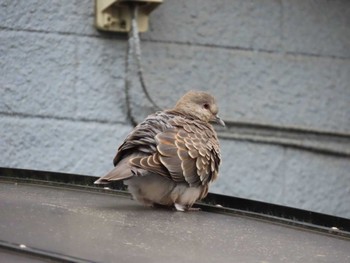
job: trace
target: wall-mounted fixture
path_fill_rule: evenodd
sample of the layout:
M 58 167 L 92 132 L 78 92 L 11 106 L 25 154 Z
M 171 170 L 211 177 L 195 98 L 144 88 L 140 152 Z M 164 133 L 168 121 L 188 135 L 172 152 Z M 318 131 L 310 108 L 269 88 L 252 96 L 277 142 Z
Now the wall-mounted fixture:
M 96 27 L 100 30 L 118 32 L 129 32 L 131 28 L 131 23 L 132 17 L 131 10 L 130 6 L 137 6 L 138 10 L 137 23 L 139 32 L 144 32 L 148 30 L 148 17 L 151 12 L 159 5 L 164 1 L 162 0 L 95 0 L 95 23 Z

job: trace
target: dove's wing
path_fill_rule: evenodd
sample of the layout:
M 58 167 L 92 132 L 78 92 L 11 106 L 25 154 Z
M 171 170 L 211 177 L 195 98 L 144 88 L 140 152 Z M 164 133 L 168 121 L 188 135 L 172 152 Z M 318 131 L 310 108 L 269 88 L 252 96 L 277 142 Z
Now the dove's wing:
M 216 134 L 210 125 L 198 120 L 185 118 L 185 117 L 164 112 L 159 112 L 148 117 L 131 132 L 119 148 L 117 154 L 114 159 L 115 168 L 105 176 L 99 179 L 96 183 L 102 183 L 130 178 L 133 174 L 131 171 L 133 167 L 160 175 L 179 183 L 187 183 L 191 186 L 205 185 L 217 178 L 220 161 L 220 155 L 219 146 Z
M 151 155 L 156 152 L 156 148 L 157 144 L 155 139 L 156 135 L 168 129 L 174 127 L 169 123 L 169 119 L 173 116 L 163 113 L 165 112 L 158 112 L 148 116 L 143 122 L 136 126 L 133 130 L 127 137 L 119 148 L 117 153 L 113 161 L 115 166 L 125 157 L 132 154 L 136 154 L 140 155 L 147 156 Z
M 158 112 L 149 116 L 132 130 L 118 149 L 117 153 L 113 161 L 115 168 L 111 170 L 108 174 L 98 179 L 94 184 L 103 184 L 119 180 L 127 179 L 133 176 L 131 170 L 130 159 L 137 157 L 148 157 L 157 152 L 156 135 L 164 131 L 164 130 L 174 127 L 169 124 L 169 119 L 173 117 L 173 115 L 166 114 L 163 112 Z M 152 172 L 153 171 L 158 174 L 166 175 L 167 171 L 161 163 L 154 163 Z M 149 164 L 153 164 L 150 160 Z
M 212 128 L 203 122 L 178 116 L 168 120 L 172 127 L 165 130 L 155 135 L 154 137 L 156 148 L 152 155 L 144 156 L 138 156 L 130 159 L 130 164 L 135 167 L 162 175 L 169 178 L 178 183 L 187 183 L 191 186 L 205 185 L 217 178 L 220 161 L 220 157 L 219 146 L 216 134 Z

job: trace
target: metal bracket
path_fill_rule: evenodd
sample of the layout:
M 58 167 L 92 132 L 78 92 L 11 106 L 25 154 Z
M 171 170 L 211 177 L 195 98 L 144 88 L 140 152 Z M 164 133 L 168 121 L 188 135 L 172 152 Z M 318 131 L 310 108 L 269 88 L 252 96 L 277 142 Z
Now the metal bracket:
M 149 14 L 159 5 L 164 1 L 162 0 L 95 0 L 95 23 L 96 27 L 100 30 L 106 31 L 121 32 L 129 32 L 131 28 L 131 23 L 132 15 L 130 11 L 130 5 L 136 5 L 138 8 L 138 13 L 137 20 L 139 32 L 144 32 L 148 30 L 148 24 Z

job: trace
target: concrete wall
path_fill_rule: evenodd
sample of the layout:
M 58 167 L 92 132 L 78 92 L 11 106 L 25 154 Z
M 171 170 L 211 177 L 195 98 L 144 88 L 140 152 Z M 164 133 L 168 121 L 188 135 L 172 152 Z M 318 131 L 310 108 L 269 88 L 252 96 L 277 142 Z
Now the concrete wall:
M 220 179 L 212 186 L 211 191 L 308 209 L 350 218 L 350 5 L 349 1 L 222 0 L 218 1 L 202 0 L 166 0 L 151 16 L 150 31 L 142 35 L 143 66 L 148 89 L 152 98 L 163 108 L 171 107 L 181 94 L 190 89 L 203 89 L 215 94 L 221 107 L 221 114 L 228 123 L 228 129 L 220 131 L 223 160 Z M 126 111 L 129 107 L 133 118 L 140 120 L 149 112 L 154 110 L 142 91 L 137 78 L 133 78 L 129 88 L 130 101 L 126 100 L 125 72 L 126 36 L 98 32 L 93 26 L 94 12 L 94 1 L 73 1 L 69 0 L 45 1 L 30 0 L 26 1 L 0 0 L 0 166 L 48 170 L 101 176 L 111 168 L 116 149 L 132 127 Z

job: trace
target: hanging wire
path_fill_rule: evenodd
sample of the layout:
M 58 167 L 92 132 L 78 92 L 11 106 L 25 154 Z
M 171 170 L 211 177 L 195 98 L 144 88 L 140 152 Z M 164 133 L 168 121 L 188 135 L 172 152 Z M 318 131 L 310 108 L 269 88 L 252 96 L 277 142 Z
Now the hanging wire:
M 145 82 L 143 72 L 141 55 L 141 51 L 139 33 L 137 21 L 138 13 L 138 6 L 133 4 L 131 8 L 132 14 L 131 31 L 133 43 L 137 65 L 137 71 L 141 86 L 144 93 L 149 101 L 153 106 L 156 110 L 161 110 L 161 109 L 153 100 L 148 92 Z
M 137 124 L 137 122 L 133 116 L 131 107 L 131 103 L 129 91 L 131 84 L 131 70 L 133 46 L 134 41 L 133 40 L 133 35 L 131 31 L 129 31 L 128 36 L 127 49 L 125 65 L 125 95 L 126 99 L 127 115 L 128 118 L 135 127 Z

